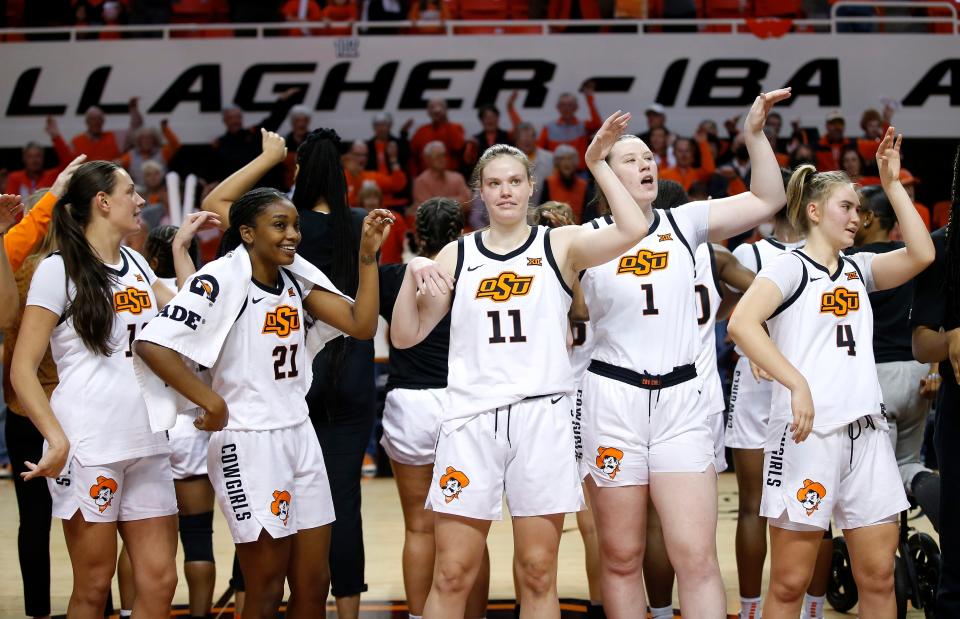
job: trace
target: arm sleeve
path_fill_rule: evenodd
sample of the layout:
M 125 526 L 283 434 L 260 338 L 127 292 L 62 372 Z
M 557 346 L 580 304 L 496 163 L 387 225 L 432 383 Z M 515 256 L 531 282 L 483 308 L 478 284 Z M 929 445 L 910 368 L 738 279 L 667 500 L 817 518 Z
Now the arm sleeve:
M 861 272 L 863 279 L 863 284 L 867 289 L 868 293 L 872 293 L 876 291 L 876 287 L 872 270 L 872 263 L 876 254 L 871 252 L 859 252 L 845 257 L 854 262 Z
M 692 251 L 708 240 L 709 226 L 709 213 L 710 205 L 709 201 L 697 201 L 672 209 L 678 226 L 681 228 L 681 232 L 690 245 Z
M 787 300 L 800 286 L 803 275 L 803 266 L 797 257 L 788 252 L 775 257 L 768 265 L 763 267 L 757 275 L 758 278 L 765 278 L 773 282 L 780 290 L 783 300 Z
M 32 252 L 35 247 L 44 237 L 50 224 L 53 208 L 58 198 L 48 191 L 28 213 L 23 219 L 10 229 L 3 238 L 5 251 L 10 262 L 11 267 L 14 272 L 19 269 L 23 262 Z
M 66 288 L 66 275 L 64 263 L 59 255 L 53 255 L 44 260 L 38 265 L 31 282 L 25 305 L 42 307 L 51 311 L 62 317 L 68 303 Z
M 910 323 L 911 329 L 921 325 L 936 330 L 945 325 L 947 307 L 943 287 L 943 283 L 945 279 L 945 249 L 943 241 L 943 235 L 936 232 L 932 235 L 936 250 L 936 258 L 934 262 L 916 277 L 915 282 L 912 305 L 910 313 Z

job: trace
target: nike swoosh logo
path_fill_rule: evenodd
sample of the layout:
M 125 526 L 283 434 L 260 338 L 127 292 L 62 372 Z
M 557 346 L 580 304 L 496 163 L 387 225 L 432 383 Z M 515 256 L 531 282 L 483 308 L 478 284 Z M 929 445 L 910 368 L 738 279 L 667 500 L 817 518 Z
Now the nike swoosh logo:
M 472 267 L 467 267 L 467 271 L 470 272 L 471 272 L 484 266 L 485 265 L 480 265 Z
M 259 298 L 254 298 L 252 301 L 253 305 L 254 304 L 258 303 L 264 299 L 263 297 Z
M 809 281 L 812 282 L 818 281 L 822 279 L 823 279 L 822 275 L 821 277 L 815 278 L 809 278 Z
M 560 401 L 563 397 L 564 396 L 561 396 L 553 400 L 551 397 L 551 404 L 555 404 Z

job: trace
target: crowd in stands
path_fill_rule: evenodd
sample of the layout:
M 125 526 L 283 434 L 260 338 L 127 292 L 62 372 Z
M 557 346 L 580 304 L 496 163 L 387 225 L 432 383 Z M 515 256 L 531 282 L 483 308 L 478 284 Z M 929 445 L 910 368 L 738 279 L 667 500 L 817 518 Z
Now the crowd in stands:
M 95 31 L 97 26 L 169 24 L 317 22 L 317 27 L 279 29 L 270 33 L 294 36 L 343 36 L 352 33 L 345 23 L 357 21 L 414 21 L 416 26 L 402 31 L 424 34 L 441 33 L 447 20 L 495 20 L 499 21 L 541 19 L 570 20 L 627 19 L 662 19 L 817 18 L 828 17 L 833 0 L 448 0 L 46 0 L 42 2 L 27 0 L 6 0 L 3 27 L 87 26 Z M 929 16 L 950 16 L 944 8 L 890 9 L 859 6 L 839 8 L 838 15 L 859 17 L 897 14 Z M 454 32 L 473 34 L 538 32 L 536 28 L 522 27 L 460 26 Z M 950 32 L 949 23 L 929 23 L 917 27 L 935 32 Z M 845 30 L 869 31 L 878 27 L 869 23 L 845 24 Z M 93 32 L 92 36 L 107 39 L 122 38 L 120 31 Z M 589 27 L 558 27 L 556 31 L 578 32 L 591 31 Z M 232 31 L 204 32 L 202 36 L 229 36 Z M 708 31 L 723 31 L 727 26 L 703 26 Z
M 414 208 L 429 198 L 444 197 L 460 201 L 469 230 L 489 223 L 482 203 L 474 198 L 468 183 L 478 156 L 493 143 L 515 144 L 534 163 L 536 184 L 532 205 L 550 201 L 568 204 L 577 223 L 599 216 L 592 179 L 583 169 L 583 151 L 601 120 L 591 83 L 586 82 L 579 93 L 563 93 L 557 100 L 557 118 L 539 128 L 524 120 L 514 107 L 516 94 L 507 99 L 507 126 L 495 105 L 480 106 L 481 131 L 470 136 L 459 123 L 449 117 L 445 100 L 430 100 L 422 125 L 410 118 L 398 129 L 388 112 L 371 117 L 371 136 L 344 136 L 342 159 L 349 206 L 360 209 L 389 208 L 401 215 L 382 254 L 383 263 L 401 262 L 411 234 Z M 248 125 L 240 108 L 226 108 L 222 113 L 224 132 L 214 140 L 196 168 L 176 161 L 181 139 L 165 120 L 157 127 L 145 126 L 135 98 L 129 101 L 129 125 L 123 129 L 106 129 L 103 112 L 94 106 L 85 113 L 86 130 L 68 140 L 60 134 L 56 119 L 48 117 L 45 128 L 55 156 L 47 155 L 40 141 L 27 143 L 22 150 L 22 170 L 0 170 L 0 185 L 8 193 L 27 196 L 50 184 L 64 165 L 77 156 L 114 161 L 127 168 L 147 202 L 143 215 L 144 234 L 128 241 L 136 248 L 152 227 L 178 221 L 180 175 L 167 176 L 169 170 L 196 176 L 198 186 L 187 212 L 221 181 L 260 154 L 261 128 L 274 132 L 289 118 L 288 158 L 265 175 L 259 184 L 291 191 L 296 174 L 295 152 L 313 126 L 310 109 L 293 104 L 300 90 L 293 88 L 280 94 L 268 115 L 256 124 Z M 666 108 L 655 102 L 647 106 L 633 128 L 655 153 L 660 178 L 679 182 L 693 199 L 718 198 L 747 191 L 751 178 L 749 158 L 735 117 L 720 123 L 703 119 L 692 136 L 679 135 L 669 128 Z M 860 115 L 859 132 L 850 131 L 843 113 L 834 110 L 825 117 L 823 128 L 786 126 L 778 113 L 771 114 L 765 131 L 783 168 L 790 169 L 804 163 L 814 163 L 820 171 L 841 169 L 863 186 L 879 184 L 874 154 L 879 140 L 893 118 L 893 107 L 866 110 Z M 949 210 L 947 196 L 929 196 L 931 204 L 915 203 L 920 214 L 931 230 L 945 225 Z M 912 195 L 920 179 L 905 167 L 901 179 Z M 218 238 L 206 238 L 204 256 L 213 256 Z M 177 197 L 168 196 L 169 187 L 176 187 Z M 44 161 L 57 161 L 59 165 L 44 167 Z

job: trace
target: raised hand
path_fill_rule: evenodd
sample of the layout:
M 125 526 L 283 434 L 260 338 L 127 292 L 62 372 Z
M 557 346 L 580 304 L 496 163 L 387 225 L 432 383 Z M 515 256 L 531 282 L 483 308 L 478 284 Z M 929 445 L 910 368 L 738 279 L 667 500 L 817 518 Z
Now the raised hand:
M 285 139 L 277 133 L 261 128 L 262 140 L 262 153 L 277 163 L 284 161 L 286 157 L 287 151 Z
M 594 136 L 586 151 L 585 158 L 587 165 L 599 163 L 605 159 L 616 142 L 625 131 L 632 115 L 618 110 L 608 117 Z
M 23 207 L 21 196 L 13 194 L 0 194 L 0 234 L 6 233 L 9 229 L 15 225 L 18 215 Z
M 50 190 L 51 193 L 58 198 L 64 197 L 68 185 L 74 174 L 81 164 L 85 162 L 87 158 L 86 154 L 81 154 L 69 163 L 58 175 Z
M 767 93 L 761 93 L 755 100 L 744 122 L 744 128 L 745 132 L 753 134 L 761 134 L 766 124 L 767 116 L 774 105 L 779 102 L 788 99 L 791 95 L 791 88 L 778 89 Z
M 362 234 L 360 246 L 360 251 L 361 255 L 373 255 L 377 252 L 388 235 L 391 227 L 394 224 L 396 215 L 391 211 L 387 209 L 373 209 L 368 213 L 363 222 Z
M 60 135 L 60 133 L 57 121 L 53 116 L 47 116 L 45 126 L 45 131 L 52 139 Z
M 883 184 L 893 183 L 899 179 L 901 164 L 900 150 L 902 141 L 902 134 L 895 135 L 895 128 L 890 125 L 878 146 L 876 157 L 880 179 Z
M 208 229 L 219 228 L 221 224 L 221 220 L 217 214 L 207 211 L 199 211 L 187 215 L 178 230 L 172 242 L 173 247 L 188 247 L 198 231 Z

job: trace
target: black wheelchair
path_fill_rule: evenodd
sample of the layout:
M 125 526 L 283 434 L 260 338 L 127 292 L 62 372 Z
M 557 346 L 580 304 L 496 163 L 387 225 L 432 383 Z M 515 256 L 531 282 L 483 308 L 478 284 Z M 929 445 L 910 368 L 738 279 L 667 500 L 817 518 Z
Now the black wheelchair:
M 901 512 L 898 551 L 895 561 L 895 588 L 898 618 L 905 619 L 909 602 L 915 610 L 923 610 L 926 618 L 934 618 L 934 606 L 936 590 L 941 568 L 940 549 L 935 540 L 928 534 L 917 531 L 909 525 L 909 509 Z M 848 548 L 842 535 L 833 538 L 833 553 L 830 578 L 826 595 L 828 603 L 837 611 L 845 613 L 854 607 L 858 600 L 857 588 L 854 580 Z

